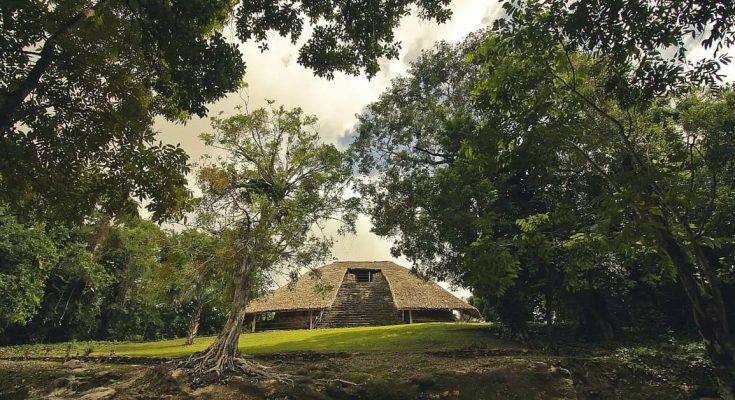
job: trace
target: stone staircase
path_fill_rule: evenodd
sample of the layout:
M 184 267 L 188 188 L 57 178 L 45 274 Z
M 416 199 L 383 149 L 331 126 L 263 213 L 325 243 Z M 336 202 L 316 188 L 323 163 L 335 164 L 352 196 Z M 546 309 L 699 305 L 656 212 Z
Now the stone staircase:
M 322 328 L 368 326 L 402 324 L 401 314 L 395 307 L 388 284 L 383 276 L 379 274 L 373 282 L 358 282 L 345 280 L 339 288 L 334 304 L 330 309 L 326 309 L 317 327 Z

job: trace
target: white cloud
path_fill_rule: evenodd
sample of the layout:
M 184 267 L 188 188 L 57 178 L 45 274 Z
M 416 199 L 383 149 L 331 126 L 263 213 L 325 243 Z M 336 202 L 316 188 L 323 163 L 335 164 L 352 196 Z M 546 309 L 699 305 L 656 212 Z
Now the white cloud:
M 315 77 L 311 71 L 304 68 L 297 63 L 298 45 L 291 44 L 289 40 L 273 35 L 269 40 L 269 50 L 262 54 L 256 44 L 250 43 L 241 46 L 247 65 L 245 79 L 248 85 L 247 89 L 227 96 L 210 107 L 210 116 L 222 112 L 226 114 L 236 114 L 235 107 L 249 102 L 250 109 L 265 106 L 265 100 L 272 100 L 287 107 L 299 107 L 319 118 L 319 132 L 325 142 L 340 144 L 340 140 L 356 125 L 356 115 L 368 104 L 376 99 L 389 85 L 392 79 L 406 72 L 409 62 L 416 58 L 422 50 L 431 48 L 436 40 L 460 41 L 469 33 L 486 26 L 491 18 L 498 14 L 499 7 L 497 1 L 471 0 L 456 0 L 450 4 L 454 15 L 448 23 L 440 25 L 413 17 L 405 18 L 395 34 L 403 46 L 399 60 L 382 60 L 380 72 L 370 80 L 362 76 L 355 77 L 338 74 L 331 80 Z M 367 217 L 361 217 L 358 221 L 356 234 L 337 238 L 333 251 L 334 256 L 341 260 L 364 260 L 369 261 L 392 260 L 405 266 L 410 266 L 406 259 L 396 259 L 390 255 L 391 242 L 370 232 L 371 224 Z M 162 120 L 157 121 L 156 127 L 160 132 L 160 139 L 168 143 L 180 143 L 190 156 L 192 161 L 197 161 L 208 151 L 198 138 L 199 133 L 209 130 L 209 119 L 194 118 L 185 125 L 178 125 Z M 462 289 L 453 291 L 464 298 L 470 293 Z M 328 229 L 336 233 L 336 224 Z
M 269 41 L 269 50 L 263 54 L 253 43 L 242 45 L 247 67 L 245 79 L 248 84 L 248 89 L 230 95 L 210 107 L 210 116 L 217 113 L 234 114 L 236 105 L 244 105 L 247 100 L 251 108 L 264 106 L 266 98 L 289 107 L 300 107 L 310 114 L 315 114 L 320 120 L 320 134 L 324 141 L 336 144 L 345 144 L 339 141 L 356 125 L 355 114 L 377 98 L 389 85 L 392 79 L 406 72 L 409 63 L 417 57 L 421 51 L 432 47 L 437 40 L 456 42 L 462 40 L 468 33 L 487 26 L 504 14 L 497 1 L 469 0 L 454 0 L 451 5 L 453 17 L 447 24 L 439 25 L 412 17 L 404 19 L 395 35 L 403 44 L 400 59 L 381 61 L 381 70 L 371 81 L 363 76 L 356 77 L 337 74 L 333 81 L 315 77 L 311 71 L 297 64 L 298 45 L 291 44 L 289 40 L 273 35 Z M 339 260 L 364 260 L 368 261 L 391 260 L 409 267 L 407 260 L 393 258 L 390 253 L 391 242 L 370 232 L 371 224 L 367 217 L 361 217 L 358 221 L 356 234 L 337 238 L 332 254 Z M 158 121 L 156 127 L 161 132 L 160 139 L 168 143 L 180 143 L 191 157 L 192 161 L 196 161 L 208 151 L 198 138 L 199 133 L 209 130 L 209 120 L 196 118 L 185 125 L 177 125 L 162 120 Z M 708 53 L 698 45 L 689 52 L 690 59 L 696 60 Z M 735 76 L 735 63 L 723 68 L 730 81 Z M 455 289 L 453 293 L 466 298 L 471 293 L 462 289 Z M 336 225 L 328 225 L 328 231 L 336 232 Z
M 296 61 L 299 44 L 295 45 L 288 39 L 273 35 L 268 39 L 269 50 L 262 54 L 255 43 L 241 45 L 247 65 L 245 79 L 249 87 L 240 93 L 231 94 L 210 107 L 210 114 L 219 112 L 234 113 L 234 107 L 249 99 L 250 107 L 264 106 L 266 98 L 289 107 L 301 107 L 308 113 L 318 116 L 320 121 L 320 132 L 324 141 L 335 143 L 356 124 L 355 114 L 360 112 L 367 104 L 375 100 L 390 85 L 390 80 L 404 73 L 407 68 L 407 62 L 415 58 L 421 51 L 432 47 L 435 41 L 442 39 L 454 42 L 461 40 L 469 33 L 483 27 L 488 15 L 494 15 L 498 3 L 478 0 L 459 0 L 452 2 L 453 18 L 447 23 L 442 25 L 412 17 L 403 20 L 396 33 L 396 38 L 404 44 L 399 60 L 383 60 L 381 64 L 382 70 L 370 80 L 363 76 L 349 76 L 337 73 L 333 80 L 315 77 L 311 71 L 299 65 Z M 173 143 L 180 142 L 194 160 L 205 152 L 196 135 L 209 128 L 209 120 L 195 118 L 185 126 L 159 121 L 157 127 L 161 132 L 162 141 Z

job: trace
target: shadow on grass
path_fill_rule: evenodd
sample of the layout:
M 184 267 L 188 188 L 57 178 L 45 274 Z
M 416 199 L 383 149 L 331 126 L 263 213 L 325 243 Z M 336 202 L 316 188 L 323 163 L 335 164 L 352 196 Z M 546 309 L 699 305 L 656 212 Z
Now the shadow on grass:
M 381 351 L 385 352 L 455 350 L 468 348 L 495 349 L 518 348 L 514 342 L 500 338 L 489 331 L 488 324 L 442 323 L 426 323 L 421 324 L 368 327 L 281 331 L 245 333 L 240 338 L 239 347 L 242 353 L 247 354 L 280 353 L 285 352 L 360 352 Z M 196 338 L 194 345 L 184 346 L 184 339 L 177 339 L 138 343 L 132 342 L 85 342 L 27 345 L 0 347 L 0 357 L 24 357 L 63 356 L 68 352 L 70 356 L 79 356 L 91 349 L 91 355 L 101 357 L 114 355 L 119 356 L 162 357 L 186 357 L 195 352 L 204 350 L 215 340 L 214 336 Z
M 362 328 L 342 328 L 307 331 L 289 331 L 278 334 L 272 331 L 263 335 L 272 334 L 269 341 L 267 336 L 257 337 L 261 334 L 247 334 L 240 337 L 240 350 L 244 353 L 259 353 L 301 351 L 326 352 L 415 351 L 425 351 L 448 350 L 470 348 L 516 348 L 515 343 L 494 337 L 487 329 L 487 324 L 454 324 L 429 323 L 423 324 Z

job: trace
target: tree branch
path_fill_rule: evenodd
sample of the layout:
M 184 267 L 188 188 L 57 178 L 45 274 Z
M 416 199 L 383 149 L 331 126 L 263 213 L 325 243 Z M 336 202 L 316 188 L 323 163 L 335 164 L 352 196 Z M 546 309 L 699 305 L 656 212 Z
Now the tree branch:
M 444 163 L 447 163 L 453 161 L 453 159 L 452 155 L 444 153 L 433 152 L 427 149 L 418 146 L 414 146 L 414 149 L 418 151 L 426 154 L 433 157 L 437 157 L 442 158 Z
M 13 119 L 15 114 L 25 100 L 38 86 L 41 78 L 50 67 L 54 60 L 56 55 L 56 47 L 59 40 L 81 23 L 92 18 L 96 13 L 108 0 L 101 0 L 93 6 L 84 9 L 61 25 L 58 30 L 51 35 L 45 42 L 39 55 L 40 57 L 17 88 L 6 94 L 0 106 L 0 138 L 7 131 L 11 129 L 15 121 Z
M 575 143 L 571 140 L 565 139 L 564 141 L 585 158 L 592 167 L 599 173 L 603 176 L 610 186 L 619 191 L 622 191 L 621 187 L 616 183 L 612 179 L 602 167 L 585 151 Z

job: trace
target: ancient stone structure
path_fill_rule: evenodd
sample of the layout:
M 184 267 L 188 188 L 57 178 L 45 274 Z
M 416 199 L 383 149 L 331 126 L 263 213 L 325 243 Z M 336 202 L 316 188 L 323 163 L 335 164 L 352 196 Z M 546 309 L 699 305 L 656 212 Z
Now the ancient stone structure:
M 245 308 L 250 330 L 297 329 L 389 325 L 407 323 L 449 321 L 454 320 L 453 310 L 474 316 L 479 316 L 478 310 L 459 299 L 432 281 L 419 277 L 406 268 L 391 262 L 344 262 L 332 263 L 305 274 L 296 281 L 252 302 Z

